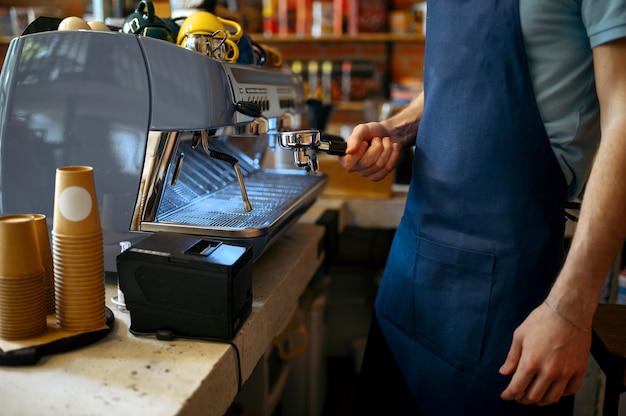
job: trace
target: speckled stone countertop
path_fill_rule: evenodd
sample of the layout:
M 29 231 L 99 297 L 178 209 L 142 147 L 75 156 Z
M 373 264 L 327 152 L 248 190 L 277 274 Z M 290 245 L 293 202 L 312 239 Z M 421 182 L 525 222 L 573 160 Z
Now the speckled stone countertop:
M 186 340 L 162 341 L 149 337 L 135 337 L 128 331 L 130 315 L 119 310 L 108 300 L 117 294 L 115 283 L 107 283 L 107 306 L 115 313 L 115 326 L 111 333 L 98 342 L 74 351 L 43 357 L 37 365 L 26 367 L 0 367 L 0 414 L 13 416 L 26 415 L 48 416 L 133 415 L 223 415 L 236 395 L 238 388 L 237 356 L 234 348 L 227 343 Z M 272 341 L 286 325 L 297 308 L 298 299 L 323 261 L 324 254 L 320 247 L 325 228 L 303 221 L 294 225 L 253 264 L 253 299 L 252 312 L 233 341 L 239 349 L 242 381 L 246 380 Z

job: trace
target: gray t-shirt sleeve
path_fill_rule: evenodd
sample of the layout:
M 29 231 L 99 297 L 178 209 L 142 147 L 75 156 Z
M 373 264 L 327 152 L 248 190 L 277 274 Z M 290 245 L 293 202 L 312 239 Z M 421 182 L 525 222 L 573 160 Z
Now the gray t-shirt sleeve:
M 580 195 L 600 139 L 599 108 L 595 87 L 592 48 L 619 38 L 626 37 L 626 0 L 519 0 L 520 17 L 532 83 L 538 107 L 552 147 L 568 185 L 568 199 L 575 199 Z

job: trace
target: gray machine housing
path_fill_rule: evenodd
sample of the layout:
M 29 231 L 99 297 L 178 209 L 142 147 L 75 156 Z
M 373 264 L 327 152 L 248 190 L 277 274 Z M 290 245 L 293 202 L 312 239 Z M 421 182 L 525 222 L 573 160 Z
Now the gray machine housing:
M 87 165 L 94 168 L 99 210 L 105 238 L 105 269 L 115 271 L 115 261 L 122 241 L 138 242 L 160 227 L 149 226 L 160 222 L 159 217 L 143 218 L 144 207 L 148 204 L 159 207 L 166 188 L 174 186 L 164 182 L 180 154 L 178 137 L 190 137 L 192 132 L 203 131 L 214 134 L 226 126 L 244 126 L 256 123 L 255 117 L 238 111 L 238 103 L 258 103 L 262 117 L 272 129 L 280 128 L 282 118 L 287 114 L 295 121 L 306 105 L 300 76 L 289 71 L 248 65 L 225 63 L 162 40 L 115 32 L 79 31 L 52 31 L 21 36 L 11 41 L 0 77 L 0 214 L 21 213 L 42 213 L 48 217 L 48 225 L 52 226 L 55 171 L 58 166 Z M 278 223 L 273 218 L 258 223 L 253 233 L 232 225 L 218 229 L 209 225 L 192 226 L 188 232 L 228 240 L 241 240 L 252 244 L 255 258 L 286 228 L 285 221 Z M 305 174 L 311 190 L 286 202 L 289 208 L 277 208 L 288 213 L 292 221 L 311 205 L 322 190 L 325 177 L 291 169 L 276 173 L 299 183 Z M 247 134 L 254 152 L 243 151 L 240 155 L 248 176 L 261 171 L 264 150 L 272 145 L 267 135 Z M 169 158 L 162 162 L 160 175 L 147 175 L 148 158 L 163 156 L 146 153 L 148 138 L 154 134 L 174 137 L 174 142 L 164 142 Z M 216 187 L 208 177 L 205 183 L 193 183 L 193 193 L 209 205 Z M 193 155 L 203 165 L 223 164 L 222 169 L 227 172 L 232 168 L 223 162 L 199 153 Z M 151 177 L 159 191 L 150 196 L 142 192 L 147 177 Z M 185 232 L 187 225 L 164 223 L 164 230 L 171 224 L 176 232 Z M 218 187 L 227 186 L 236 179 L 219 179 Z M 216 137 L 216 141 L 227 142 L 229 137 Z

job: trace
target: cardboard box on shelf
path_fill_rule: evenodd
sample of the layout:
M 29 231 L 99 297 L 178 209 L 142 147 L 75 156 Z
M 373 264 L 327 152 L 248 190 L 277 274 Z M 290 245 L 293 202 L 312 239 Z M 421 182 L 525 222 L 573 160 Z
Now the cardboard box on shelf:
M 340 164 L 336 156 L 332 156 L 324 154 L 318 154 L 318 158 L 320 165 L 320 171 L 324 173 L 328 176 L 328 181 L 322 195 L 328 197 L 369 198 L 390 198 L 394 195 L 392 187 L 395 179 L 394 173 L 391 173 L 381 181 L 375 182 L 361 176 L 355 172 L 347 172 Z

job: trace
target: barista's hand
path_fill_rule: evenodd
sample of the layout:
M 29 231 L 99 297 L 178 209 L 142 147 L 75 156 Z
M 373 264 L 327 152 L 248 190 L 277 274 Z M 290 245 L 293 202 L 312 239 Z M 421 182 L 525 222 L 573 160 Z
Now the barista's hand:
M 591 342 L 591 332 L 583 332 L 559 316 L 546 305 L 542 304 L 532 312 L 514 333 L 513 342 L 506 360 L 500 370 L 501 375 L 513 375 L 508 387 L 500 394 L 503 400 L 515 400 L 519 403 L 545 405 L 555 403 L 563 396 L 574 394 L 581 386 L 586 368 Z
M 358 172 L 360 176 L 366 177 L 373 181 L 377 181 L 381 180 L 394 169 L 400 157 L 402 146 L 398 141 L 393 139 L 388 129 L 378 122 L 371 122 L 356 126 L 352 133 L 347 140 L 347 144 L 346 155 L 339 158 L 340 164 L 349 172 Z

